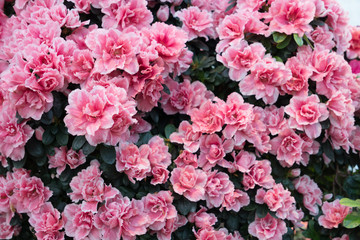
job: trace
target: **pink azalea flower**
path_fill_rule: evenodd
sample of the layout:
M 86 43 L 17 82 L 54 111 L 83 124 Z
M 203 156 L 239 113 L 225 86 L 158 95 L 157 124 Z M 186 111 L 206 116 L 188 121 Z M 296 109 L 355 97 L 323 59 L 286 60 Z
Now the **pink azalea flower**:
M 88 47 L 92 52 L 94 58 L 96 58 L 94 67 L 94 71 L 103 74 L 107 74 L 117 69 L 123 70 L 130 74 L 135 74 L 139 69 L 139 65 L 136 56 L 139 52 L 138 48 L 139 44 L 130 44 L 134 42 L 139 42 L 139 36 L 135 33 L 132 32 L 130 33 L 121 32 L 115 29 L 111 29 L 107 30 L 103 29 L 95 29 L 88 34 L 86 38 L 85 42 Z
M 278 98 L 279 94 L 279 88 L 284 84 L 291 79 L 292 75 L 290 70 L 285 67 L 284 64 L 276 61 L 272 58 L 265 58 L 262 60 L 255 64 L 251 69 L 251 73 L 242 80 L 239 84 L 240 90 L 243 94 L 248 95 L 255 95 L 256 99 L 261 99 L 267 104 L 271 104 L 275 103 Z
M 88 168 L 85 169 L 80 172 L 71 180 L 70 185 L 72 192 L 68 194 L 73 202 L 77 202 L 80 200 L 85 200 L 82 204 L 82 209 L 85 211 L 91 211 L 95 213 L 97 210 L 97 204 L 107 199 L 114 197 L 118 192 L 118 190 L 110 186 L 106 185 L 101 177 L 101 172 L 99 168 L 100 164 L 97 160 L 93 160 Z
M 221 206 L 220 210 L 221 212 L 224 207 L 227 211 L 231 211 L 232 210 L 236 212 L 239 212 L 241 208 L 250 204 L 250 199 L 247 193 L 243 191 L 236 189 L 234 191 L 229 193 L 224 196 L 224 200 Z
M 94 226 L 94 214 L 91 212 L 82 210 L 81 205 L 69 204 L 65 206 L 63 214 L 64 226 L 65 232 L 67 236 L 72 237 L 76 240 L 81 240 L 87 237 L 90 239 L 92 238 L 96 239 L 100 239 L 100 230 Z
M 33 136 L 34 130 L 30 126 L 26 125 L 26 121 L 22 121 L 21 124 L 17 123 L 16 112 L 13 106 L 5 104 L 0 114 L 0 137 L 2 140 L 0 143 L 0 152 L 3 156 L 8 157 L 15 161 L 21 160 L 25 154 L 25 145 L 28 140 Z
M 14 214 L 13 212 L 9 211 L 3 211 L 5 212 L 0 212 L 0 238 L 3 239 L 11 239 L 14 237 L 12 236 L 17 236 L 20 232 L 21 228 L 20 230 L 19 226 L 12 226 L 11 227 L 10 222 Z
M 148 144 L 150 148 L 149 159 L 150 163 L 152 167 L 157 166 L 159 166 L 167 168 L 171 163 L 171 155 L 168 150 L 168 146 L 165 144 L 164 139 L 158 136 L 154 136 L 149 140 Z
M 118 194 L 114 197 L 106 201 L 104 205 L 100 207 L 94 218 L 94 226 L 98 229 L 100 229 L 101 235 L 101 239 L 106 240 L 120 239 L 122 235 L 123 231 L 122 229 L 123 225 L 123 221 L 122 217 L 126 214 L 131 203 L 129 199 Z
M 330 203 L 331 202 L 324 202 L 323 206 L 322 207 L 323 215 L 320 216 L 318 220 L 320 225 L 327 229 L 338 228 L 338 225 L 342 223 L 345 218 L 351 211 L 351 207 L 349 207 L 341 205 L 339 199 L 338 199 L 334 201 Z
M 199 169 L 195 169 L 192 165 L 181 168 L 175 168 L 172 172 L 170 179 L 171 184 L 172 183 L 174 191 L 179 194 L 194 202 L 205 199 L 205 187 L 207 180 L 207 176 L 205 172 Z
M 211 103 L 213 102 L 209 100 L 207 101 L 201 105 L 199 109 L 194 109 L 189 113 L 193 124 L 192 126 L 195 131 L 198 132 L 211 134 L 217 132 L 221 130 L 224 123 L 224 114 L 221 107 L 222 104 L 219 102 L 215 103 Z
M 150 183 L 153 185 L 162 184 L 166 183 L 169 177 L 169 172 L 165 167 L 161 166 L 156 166 L 152 168 L 151 172 L 152 178 Z
M 107 29 L 116 28 L 122 31 L 125 29 L 133 26 L 139 29 L 150 26 L 151 22 L 153 21 L 153 17 L 151 11 L 147 7 L 147 0 L 121 0 L 123 1 L 113 2 L 108 6 L 102 8 L 101 10 L 105 15 L 102 20 L 102 27 Z
M 212 15 L 209 11 L 199 9 L 197 6 L 192 6 L 175 13 L 175 16 L 179 18 L 183 22 L 182 29 L 188 33 L 188 41 L 198 37 L 203 37 L 207 40 L 215 37 L 215 31 L 213 25 Z
M 148 215 L 149 219 L 149 227 L 151 230 L 158 231 L 165 227 L 167 219 L 172 219 L 177 217 L 177 212 L 173 204 L 172 205 L 173 199 L 169 191 L 161 191 L 155 194 L 148 194 L 144 199 L 144 212 Z
M 197 155 L 193 154 L 190 152 L 186 150 L 185 150 L 180 153 L 180 154 L 174 161 L 177 167 L 184 167 L 188 165 L 190 165 L 196 168 L 198 167 Z
M 347 54 L 346 55 L 349 59 L 353 59 L 359 57 L 360 55 L 360 28 L 358 27 L 352 27 L 350 28 L 351 32 L 352 38 L 350 42 L 350 46 L 347 50 Z
M 230 181 L 229 177 L 226 173 L 222 172 L 212 171 L 214 172 L 208 172 L 208 177 L 207 182 L 205 188 L 205 198 L 207 205 L 208 208 L 216 207 L 220 207 L 224 200 L 225 195 L 234 192 L 234 186 L 232 182 Z
M 245 190 L 249 189 L 253 189 L 255 186 L 255 184 L 263 187 L 268 189 L 272 187 L 275 183 L 275 182 L 271 174 L 271 165 L 270 161 L 266 160 L 262 160 L 260 161 L 256 161 L 255 164 L 250 167 L 250 171 L 246 174 L 245 174 L 242 182 L 245 187 Z
M 229 47 L 221 54 L 223 55 L 217 55 L 217 60 L 223 63 L 227 67 L 229 68 L 229 77 L 235 81 L 239 81 L 243 80 L 246 76 L 248 71 L 258 62 L 265 56 L 266 49 L 259 43 L 255 43 L 250 45 L 244 40 L 239 39 L 231 42 Z
M 61 216 L 59 211 L 53 207 L 51 203 L 47 202 L 48 203 L 43 204 L 38 211 L 30 213 L 30 217 L 29 222 L 34 228 L 37 233 L 42 232 L 46 233 L 53 232 L 57 231 L 63 228 L 63 222 L 64 221 L 60 220 L 60 215 Z
M 296 190 L 303 195 L 303 203 L 305 207 L 309 210 L 311 215 L 316 216 L 319 212 L 319 207 L 322 203 L 322 200 L 323 194 L 321 190 L 318 186 L 309 176 L 305 175 L 294 180 L 293 183 Z
M 191 212 L 188 217 L 189 222 L 194 223 L 196 227 L 201 228 L 211 228 L 217 221 L 215 214 L 206 212 L 207 209 L 205 207 L 201 206 L 201 208 L 197 213 Z
M 285 112 L 290 116 L 289 121 L 289 126 L 300 130 L 304 130 L 307 135 L 311 138 L 316 138 L 320 136 L 321 132 L 321 125 L 320 123 L 328 118 L 329 114 L 326 108 L 326 104 L 321 103 L 317 95 L 309 95 L 311 96 L 298 97 L 294 97 L 290 99 L 290 104 L 285 107 Z
M 167 5 L 161 5 L 156 14 L 157 17 L 160 21 L 165 22 L 168 20 L 169 16 L 169 6 Z
M 270 23 L 269 32 L 277 32 L 284 33 L 288 35 L 295 33 L 301 37 L 307 32 L 311 32 L 312 28 L 309 23 L 314 19 L 315 15 L 316 7 L 312 0 L 306 0 L 300 2 L 296 0 L 274 0 L 271 4 L 268 14 L 266 18 L 266 23 Z
M 32 212 L 40 208 L 52 195 L 52 191 L 49 190 L 49 188 L 44 186 L 43 182 L 39 178 L 35 177 L 31 177 L 24 175 L 13 182 L 14 184 L 13 194 L 11 196 L 10 200 L 10 204 L 14 206 L 14 207 L 18 213 L 27 213 Z
M 186 121 L 182 121 L 179 126 L 178 131 L 180 132 L 173 132 L 169 137 L 171 142 L 179 143 L 180 144 L 184 144 L 184 149 L 192 153 L 196 152 L 199 149 L 200 145 L 200 141 L 201 134 L 200 132 L 196 132 L 193 130 L 193 126 L 188 122 Z
M 251 235 L 256 237 L 260 240 L 281 240 L 283 235 L 287 232 L 287 228 L 285 222 L 280 219 L 277 219 L 273 217 L 268 213 L 266 217 L 265 218 L 261 218 L 255 217 L 255 221 L 250 224 L 248 230 Z

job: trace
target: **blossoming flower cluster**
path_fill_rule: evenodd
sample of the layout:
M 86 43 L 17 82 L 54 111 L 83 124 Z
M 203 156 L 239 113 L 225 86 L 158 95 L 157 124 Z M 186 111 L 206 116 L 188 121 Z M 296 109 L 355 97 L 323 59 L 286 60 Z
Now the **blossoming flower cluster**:
M 311 223 L 303 235 L 319 234 L 312 227 L 324 228 L 328 238 L 349 239 L 345 231 L 330 231 L 339 228 L 352 209 L 343 205 L 329 193 L 355 196 L 345 190 L 336 190 L 339 179 L 355 164 L 349 158 L 359 158 L 360 144 L 360 128 L 357 124 L 360 107 L 360 61 L 360 28 L 348 26 L 348 16 L 335 0 L 233 0 L 229 1 L 135 0 L 108 1 L 104 0 L 0 0 L 0 239 L 31 239 L 35 235 L 37 239 L 109 239 L 200 239 L 239 240 L 255 237 L 261 240 L 276 240 L 292 236 L 306 220 Z M 315 177 L 326 172 L 335 185 L 329 188 L 327 180 Z

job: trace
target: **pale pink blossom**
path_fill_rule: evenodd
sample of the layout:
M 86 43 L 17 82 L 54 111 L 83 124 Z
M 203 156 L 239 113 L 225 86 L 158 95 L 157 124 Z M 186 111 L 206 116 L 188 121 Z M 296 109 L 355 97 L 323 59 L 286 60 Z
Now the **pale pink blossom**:
M 196 108 L 192 110 L 189 114 L 193 123 L 192 128 L 197 132 L 212 134 L 221 130 L 224 123 L 224 114 L 222 110 L 221 112 L 220 102 L 214 103 L 210 100 L 209 100 L 207 101 L 201 105 L 199 109 Z
M 304 130 L 307 135 L 311 138 L 316 138 L 320 136 L 321 132 L 321 125 L 320 123 L 328 118 L 329 114 L 325 104 L 321 103 L 319 97 L 313 94 L 314 95 L 299 97 L 301 96 L 295 96 L 290 99 L 290 104 L 285 107 L 285 112 L 290 116 L 289 123 L 290 127 L 295 128 L 299 130 Z
M 147 81 L 144 86 L 142 90 L 136 97 L 137 105 L 138 103 L 137 108 L 141 111 L 145 112 L 149 112 L 155 107 L 157 107 L 161 97 L 161 92 L 164 88 L 162 85 L 164 82 L 163 78 L 160 76 L 152 80 Z
M 325 26 L 318 26 L 312 31 L 310 33 L 309 39 L 313 41 L 316 48 L 319 44 L 320 45 L 326 49 L 328 49 L 330 50 L 334 48 L 336 44 L 335 43 L 333 39 L 334 39 L 334 35 L 329 29 L 328 25 L 323 25 Z
M 37 233 L 42 232 L 46 233 L 53 232 L 57 231 L 63 228 L 63 221 L 64 220 L 60 219 L 61 216 L 59 211 L 53 207 L 51 203 L 47 202 L 40 207 L 40 209 L 31 213 L 30 216 L 29 222 L 34 228 Z
M 158 53 L 159 57 L 164 61 L 165 65 L 165 73 L 173 72 L 175 65 L 179 60 L 179 58 L 183 52 L 182 52 L 186 47 L 185 43 L 187 42 L 188 38 L 187 33 L 183 31 L 183 30 L 172 25 L 168 25 L 160 22 L 155 22 L 144 34 L 149 44 L 154 41 L 155 45 L 155 48 Z
M 298 135 L 292 129 L 288 128 L 280 132 L 278 136 L 270 140 L 272 147 L 270 153 L 274 154 L 279 162 L 283 167 L 292 167 L 295 163 L 299 164 L 302 163 L 305 165 L 302 158 L 305 158 L 304 143 L 303 139 Z
M 144 202 L 143 200 L 139 200 L 133 199 L 128 207 L 122 216 L 123 223 L 122 226 L 122 238 L 125 239 L 135 239 L 137 234 L 138 235 L 142 235 L 146 233 L 147 231 L 147 227 L 150 220 L 149 216 L 145 214 L 144 213 L 145 209 L 144 208 Z
M 171 236 L 174 231 L 183 226 L 187 223 L 187 221 L 186 217 L 179 215 L 176 216 L 176 217 L 169 219 L 166 220 L 165 227 L 160 230 L 155 232 L 157 233 L 157 238 L 160 240 L 171 240 Z
M 269 23 L 270 21 L 269 32 L 277 32 L 284 33 L 288 35 L 297 34 L 301 37 L 306 33 L 311 31 L 312 27 L 310 26 L 310 22 L 314 19 L 315 15 L 316 7 L 312 0 L 299 1 L 295 0 L 274 0 L 271 4 L 265 23 Z
M 272 189 L 268 190 L 263 197 L 263 202 L 268 206 L 271 211 L 276 212 L 276 216 L 280 218 L 280 219 L 284 219 L 289 218 L 292 212 L 295 208 L 295 198 L 291 196 L 291 192 L 285 189 L 284 188 L 282 184 L 275 184 Z
M 339 224 L 341 224 L 345 218 L 351 211 L 351 207 L 349 207 L 341 205 L 339 199 L 336 200 L 332 202 L 324 202 L 322 209 L 323 215 L 320 216 L 318 220 L 320 225 L 327 229 L 338 228 Z
M 245 174 L 242 182 L 245 187 L 245 190 L 249 189 L 253 189 L 255 186 L 255 184 L 263 187 L 268 189 L 272 187 L 275 183 L 275 182 L 271 174 L 272 168 L 271 170 L 271 165 L 270 161 L 266 160 L 263 160 L 259 161 L 255 161 L 254 165 L 251 166 L 249 172 Z
M 251 123 L 254 118 L 253 111 L 253 107 L 250 103 L 245 103 L 241 95 L 235 92 L 230 94 L 227 98 L 226 104 L 224 108 L 225 118 L 225 124 L 227 125 L 223 131 L 224 137 L 229 139 L 233 137 L 237 131 L 245 130 Z
M 130 27 L 135 27 L 139 29 L 150 26 L 151 22 L 153 21 L 153 17 L 151 11 L 147 7 L 147 0 L 122 0 L 120 1 L 110 1 L 111 3 L 110 5 L 102 8 L 101 11 L 106 15 L 102 19 L 102 27 L 107 29 L 116 28 L 122 31 Z
M 310 214 L 316 216 L 319 212 L 319 206 L 321 206 L 322 202 L 322 198 L 323 194 L 321 190 L 315 182 L 307 175 L 303 175 L 293 181 L 294 186 L 297 191 L 303 195 L 303 203 L 306 208 L 310 211 Z
M 165 22 L 168 20 L 169 16 L 169 6 L 167 5 L 161 5 L 156 14 L 157 17 L 160 21 Z
M 258 62 L 253 66 L 252 66 L 250 75 L 246 76 L 239 84 L 240 90 L 244 95 L 255 95 L 255 99 L 261 99 L 267 104 L 271 104 L 275 103 L 278 98 L 279 94 L 279 88 L 284 84 L 291 79 L 292 75 L 290 70 L 285 67 L 283 63 L 275 61 L 273 58 L 268 57 Z
M 157 166 L 168 167 L 171 163 L 171 155 L 168 151 L 168 146 L 165 144 L 164 139 L 158 136 L 154 136 L 149 140 L 148 144 L 150 148 L 149 159 L 150 163 L 152 167 Z
M 1 210 L 0 215 L 0 238 L 3 239 L 13 239 L 13 236 L 15 236 L 19 234 L 21 229 L 20 230 L 19 226 L 12 226 L 11 227 L 10 222 L 14 214 L 14 213 L 10 211 L 2 212 Z
M 77 84 L 80 84 L 87 80 L 90 76 L 92 69 L 93 71 L 94 65 L 94 60 L 91 54 L 91 51 L 87 50 L 80 50 L 76 49 L 73 54 L 74 54 L 74 58 L 71 65 L 69 67 L 69 71 L 72 77 L 71 76 L 70 82 Z
M 7 104 L 4 105 L 2 110 L 0 114 L 0 138 L 2 139 L 0 143 L 0 152 L 3 156 L 8 157 L 15 161 L 21 160 L 25 155 L 25 145 L 32 136 L 34 131 L 30 126 L 26 124 L 26 121 L 22 121 L 21 123 L 17 123 L 16 112 L 13 106 Z
M 100 239 L 100 230 L 94 226 L 94 214 L 89 211 L 82 211 L 81 205 L 71 204 L 66 205 L 64 210 L 62 216 L 64 222 L 64 226 L 65 232 L 67 236 L 72 237 L 76 240 L 80 240 L 88 238 L 91 239 Z
M 242 207 L 246 206 L 250 203 L 250 199 L 247 193 L 238 189 L 233 190 L 235 191 L 229 193 L 224 196 L 224 200 L 221 206 L 221 210 L 224 208 L 228 211 L 232 210 L 236 212 L 239 212 Z
M 193 223 L 199 228 L 211 228 L 217 221 L 215 214 L 206 212 L 207 210 L 205 207 L 201 206 L 201 209 L 195 213 L 196 212 L 191 212 L 188 217 L 189 222 Z
M 101 172 L 99 168 L 100 164 L 97 160 L 93 160 L 89 166 L 78 173 L 77 176 L 73 177 L 69 185 L 72 191 L 69 195 L 72 201 L 77 202 L 81 200 L 85 200 L 82 204 L 82 209 L 85 211 L 91 211 L 95 213 L 97 210 L 97 204 L 105 200 L 114 197 L 118 193 L 117 189 L 111 187 L 111 185 L 106 185 L 101 177 Z
M 358 27 L 350 27 L 350 29 L 352 37 L 350 42 L 350 46 L 347 50 L 346 55 L 349 59 L 353 59 L 359 57 L 360 55 L 360 28 Z
M 284 117 L 284 107 L 277 108 L 277 107 L 273 105 L 265 108 L 264 111 L 265 116 L 264 119 L 266 125 L 272 136 L 280 133 L 287 125 L 287 122 L 285 118 Z
M 301 95 L 308 95 L 308 88 L 309 86 L 308 81 L 311 76 L 313 72 L 311 67 L 302 62 L 301 58 L 296 56 L 296 57 L 289 58 L 286 63 L 285 66 L 290 69 L 292 73 L 292 77 L 285 84 L 281 86 L 281 90 L 288 94 L 296 96 Z
M 120 239 L 122 235 L 123 220 L 122 218 L 128 210 L 131 203 L 129 199 L 120 195 L 116 195 L 116 196 L 106 201 L 104 205 L 101 206 L 97 212 L 94 217 L 94 226 L 100 230 L 101 235 L 101 239 L 106 240 Z
M 197 169 L 190 165 L 183 168 L 175 168 L 172 172 L 170 179 L 171 184 L 172 183 L 174 191 L 179 194 L 194 202 L 205 199 L 205 186 L 207 182 L 207 175 L 203 170 Z
M 173 199 L 169 191 L 161 191 L 155 194 L 148 194 L 144 199 L 144 204 L 145 212 L 149 218 L 149 228 L 152 230 L 159 231 L 166 226 L 166 219 L 172 219 L 177 217 L 177 211 L 172 203 Z
M 15 208 L 18 213 L 27 213 L 32 212 L 40 208 L 52 195 L 52 190 L 51 192 L 47 186 L 46 188 L 40 178 L 35 177 L 31 177 L 23 175 L 14 182 L 14 186 L 13 193 L 10 199 L 10 204 Z
M 337 91 L 333 93 L 331 97 L 326 104 L 329 111 L 329 119 L 332 125 L 338 128 L 346 127 L 346 126 L 350 120 L 351 123 L 355 110 L 354 105 L 350 95 L 350 91 Z
M 150 147 L 147 145 L 142 145 L 139 149 L 135 144 L 129 143 L 131 144 L 124 144 L 120 146 L 117 150 L 116 163 L 116 167 L 117 171 L 121 172 L 125 172 L 131 182 L 135 183 L 135 179 L 139 181 L 145 178 L 151 171 L 150 162 L 148 158 L 150 151 Z
M 214 172 L 208 172 L 207 181 L 205 188 L 205 197 L 206 203 L 208 208 L 216 207 L 220 207 L 224 200 L 225 195 L 234 192 L 234 186 L 232 182 L 230 181 L 229 177 L 226 173 L 222 172 L 212 171 Z
M 287 228 L 285 222 L 280 219 L 277 219 L 273 217 L 268 213 L 265 218 L 261 218 L 255 217 L 255 221 L 250 224 L 248 230 L 251 235 L 256 237 L 260 240 L 281 240 L 283 235 L 287 232 Z
M 139 42 L 139 37 L 136 33 L 132 32 L 127 33 L 119 31 L 115 29 L 104 30 L 106 29 L 95 29 L 88 34 L 86 38 L 85 42 L 88 47 L 92 52 L 93 57 L 96 58 L 94 67 L 94 71 L 103 74 L 107 74 L 117 69 L 123 70 L 130 74 L 135 74 L 139 69 L 139 65 L 136 56 L 139 52 L 138 48 L 139 44 L 130 44 L 134 42 Z
M 190 165 L 196 168 L 198 167 L 198 162 L 197 155 L 194 154 L 186 150 L 185 150 L 180 153 L 180 154 L 174 161 L 177 167 L 184 167 L 188 165 Z
M 247 173 L 249 172 L 251 167 L 256 163 L 256 158 L 255 154 L 242 150 L 235 156 L 235 152 L 232 153 L 232 155 L 234 159 L 234 164 L 233 162 L 234 169 L 243 173 Z
M 51 156 L 49 156 L 49 168 L 56 168 L 57 174 L 60 175 L 65 169 L 67 164 L 72 169 L 74 169 L 86 162 L 86 157 L 82 152 L 82 150 L 79 150 L 79 152 L 77 152 L 72 149 L 66 150 L 68 149 L 64 146 L 63 146 L 59 148 L 55 148 L 55 155 Z
M 182 29 L 188 33 L 188 41 L 198 37 L 203 37 L 207 40 L 215 37 L 215 32 L 213 24 L 212 14 L 206 10 L 202 10 L 196 6 L 192 6 L 175 13 L 175 16 L 179 18 L 183 22 Z
M 196 152 L 198 150 L 200 146 L 200 142 L 201 132 L 198 132 L 194 131 L 193 127 L 190 123 L 186 121 L 182 121 L 179 126 L 178 131 L 179 132 L 173 132 L 169 137 L 171 142 L 179 143 L 180 144 L 184 144 L 184 149 L 192 153 Z
M 166 183 L 169 177 L 169 172 L 165 167 L 161 166 L 154 166 L 151 170 L 152 178 L 150 183 L 153 185 L 162 184 Z
M 229 70 L 229 77 L 235 81 L 239 81 L 243 80 L 246 76 L 248 71 L 258 62 L 264 57 L 266 50 L 260 43 L 254 43 L 250 45 L 244 40 L 239 39 L 230 43 L 230 45 L 221 55 L 217 55 L 217 60 L 223 63 Z

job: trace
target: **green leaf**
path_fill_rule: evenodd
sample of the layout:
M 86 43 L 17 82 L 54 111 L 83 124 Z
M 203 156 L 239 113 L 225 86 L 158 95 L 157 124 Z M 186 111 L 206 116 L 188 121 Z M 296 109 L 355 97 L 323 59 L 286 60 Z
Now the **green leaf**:
M 264 204 L 260 205 L 259 205 L 256 210 L 256 213 L 257 217 L 261 218 L 265 218 L 268 212 L 268 209 L 266 205 Z
M 275 46 L 279 49 L 283 49 L 287 47 L 291 41 L 291 37 L 289 36 L 287 36 L 285 40 L 280 43 L 279 43 Z
M 360 225 L 360 212 L 353 212 L 346 216 L 346 217 L 343 222 L 343 226 L 346 228 L 354 228 Z
M 299 37 L 299 35 L 297 34 L 293 34 L 293 37 L 298 46 L 303 46 L 304 42 L 303 43 L 303 38 Z
M 42 167 L 40 166 L 44 166 L 48 159 L 46 156 L 42 156 L 44 157 L 37 158 L 36 161 L 37 166 Z
M 73 141 L 72 144 L 72 149 L 76 151 L 80 150 L 83 145 L 85 144 L 86 140 L 84 136 L 76 136 Z
M 326 25 L 324 24 L 326 23 L 318 19 L 314 19 L 311 23 L 310 21 L 310 25 L 322 26 Z
M 170 95 L 170 90 L 166 84 L 162 84 L 163 88 L 163 91 L 168 94 Z
M 236 6 L 236 2 L 234 2 L 228 6 L 225 11 L 226 12 L 230 11 L 230 10 Z
M 159 113 L 154 109 L 150 112 L 150 115 L 151 119 L 155 122 L 153 123 L 158 123 L 159 121 Z
M 42 139 L 43 144 L 45 145 L 49 145 L 55 140 L 55 136 L 52 133 L 50 129 L 51 128 L 46 128 L 46 129 L 43 134 Z
M 287 35 L 283 33 L 274 32 L 272 35 L 273 36 L 273 40 L 277 43 L 280 43 L 284 41 L 287 37 Z
M 172 124 L 168 124 L 167 126 L 166 124 L 165 131 L 165 137 L 168 138 L 170 137 L 168 136 L 172 135 L 170 134 L 176 131 L 176 127 Z
M 25 165 L 27 158 L 26 154 L 25 157 L 19 161 L 13 161 L 13 166 L 16 168 L 21 168 Z
M 334 151 L 332 147 L 330 142 L 329 141 L 325 141 L 327 142 L 323 143 L 322 148 L 323 146 L 323 151 L 328 158 L 333 161 L 335 161 L 335 156 Z
M 70 136 L 62 131 L 59 131 L 56 135 L 56 141 L 57 141 L 59 145 L 63 146 L 67 145 L 69 137 Z
M 40 141 L 36 140 L 35 136 L 26 143 L 26 149 L 29 154 L 34 157 L 40 157 L 44 156 L 45 152 L 43 145 Z
M 116 152 L 114 147 L 113 146 L 101 145 L 100 148 L 100 155 L 103 161 L 108 164 L 112 164 L 115 163 L 116 157 Z
M 181 214 L 186 216 L 187 214 L 191 212 L 195 212 L 196 210 L 197 204 L 196 202 L 192 202 L 187 199 L 183 197 L 181 198 L 175 202 L 174 203 L 174 204 L 176 208 Z
M 87 142 L 83 145 L 82 150 L 85 155 L 88 155 L 92 153 L 96 148 L 96 146 L 93 146 L 91 145 Z
M 340 204 L 345 205 L 343 206 L 355 207 L 360 208 L 360 199 L 354 200 L 352 200 L 348 198 L 344 198 L 340 200 Z
M 282 58 L 278 56 L 274 56 L 275 59 L 277 59 L 275 60 L 279 62 L 283 62 Z

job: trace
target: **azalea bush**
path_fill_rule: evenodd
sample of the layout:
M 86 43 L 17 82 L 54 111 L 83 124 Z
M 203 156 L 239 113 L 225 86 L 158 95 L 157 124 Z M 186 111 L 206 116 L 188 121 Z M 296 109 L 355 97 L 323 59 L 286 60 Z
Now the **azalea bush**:
M 360 63 L 360 28 L 349 26 L 347 14 L 335 0 L 147 0 L 68 0 L 0 0 L 0 239 L 150 240 L 195 239 L 239 240 L 244 239 L 360 239 L 358 211 L 360 194 L 359 154 L 360 148 L 359 110 L 360 106 Z

